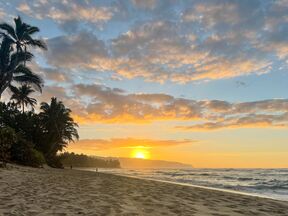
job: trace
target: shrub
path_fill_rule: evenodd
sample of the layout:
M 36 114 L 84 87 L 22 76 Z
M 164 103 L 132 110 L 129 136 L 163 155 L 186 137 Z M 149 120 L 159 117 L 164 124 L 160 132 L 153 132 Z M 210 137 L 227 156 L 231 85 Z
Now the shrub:
M 42 153 L 34 149 L 33 148 L 33 144 L 30 142 L 22 138 L 20 138 L 17 143 L 14 144 L 11 149 L 11 153 L 12 159 L 16 162 L 20 164 L 25 165 L 36 167 L 40 167 L 45 163 L 45 159 Z
M 9 160 L 11 156 L 11 149 L 12 145 L 16 142 L 17 138 L 17 137 L 13 129 L 8 127 L 5 127 L 0 129 L 0 161 L 4 162 L 3 163 L 3 166 L 6 167 L 6 164 Z
M 51 167 L 55 168 L 59 168 L 63 169 L 64 167 L 61 161 L 61 158 L 60 157 L 56 155 L 57 156 L 51 156 L 53 157 L 46 158 L 47 164 L 48 165 Z
M 34 149 L 31 149 L 31 153 L 30 160 L 29 162 L 31 166 L 38 167 L 42 167 L 44 163 L 45 164 L 46 163 L 44 155 L 40 152 Z

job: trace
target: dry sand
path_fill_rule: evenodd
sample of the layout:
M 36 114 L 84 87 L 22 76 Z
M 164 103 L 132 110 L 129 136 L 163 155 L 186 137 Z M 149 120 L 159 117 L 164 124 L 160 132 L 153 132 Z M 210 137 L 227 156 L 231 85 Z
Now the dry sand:
M 282 215 L 288 215 L 288 202 L 267 199 L 224 192 L 160 182 L 123 177 L 109 174 L 95 173 L 86 171 L 47 169 L 35 169 L 26 167 L 14 166 L 9 169 L 0 169 L 0 215 L 62 215 L 153 215 L 187 215 L 191 216 L 196 215 L 206 216 L 211 215 L 215 216 L 250 215 L 267 215 L 271 216 Z

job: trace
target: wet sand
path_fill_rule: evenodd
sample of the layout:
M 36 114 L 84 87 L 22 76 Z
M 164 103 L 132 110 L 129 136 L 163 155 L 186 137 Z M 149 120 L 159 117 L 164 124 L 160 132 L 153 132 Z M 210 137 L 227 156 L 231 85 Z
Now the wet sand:
M 257 216 L 268 215 L 266 216 L 288 215 L 288 202 L 231 193 L 169 183 L 146 180 L 101 173 L 97 174 L 92 172 L 66 169 L 62 170 L 47 168 L 43 169 L 15 166 L 10 167 L 9 169 L 0 169 L 0 215 L 65 215 L 128 215 L 172 215 L 225 216 L 250 215 Z

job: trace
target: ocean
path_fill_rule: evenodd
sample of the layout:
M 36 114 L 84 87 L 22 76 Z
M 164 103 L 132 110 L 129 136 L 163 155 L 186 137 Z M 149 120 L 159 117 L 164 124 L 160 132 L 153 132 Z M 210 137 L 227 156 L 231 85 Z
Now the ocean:
M 227 190 L 234 192 L 239 192 L 252 195 L 271 198 L 279 200 L 284 200 L 288 201 L 288 169 L 198 169 L 194 168 L 192 169 L 138 169 L 140 170 L 132 169 L 101 169 L 98 171 L 122 175 L 164 181 L 175 183 L 187 184 L 189 185 L 207 187 L 216 189 Z M 95 171 L 95 169 L 89 169 L 87 170 Z

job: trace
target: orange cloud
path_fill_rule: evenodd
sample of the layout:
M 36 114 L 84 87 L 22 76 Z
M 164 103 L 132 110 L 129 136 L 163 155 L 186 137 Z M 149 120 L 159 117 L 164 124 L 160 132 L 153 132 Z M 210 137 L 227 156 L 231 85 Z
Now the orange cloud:
M 192 4 L 184 1 L 181 5 L 177 5 L 172 1 L 167 2 L 152 0 L 141 1 L 137 0 L 128 1 L 125 5 L 122 1 L 111 2 L 107 1 L 78 1 L 74 0 L 66 1 L 42 1 L 32 0 L 18 4 L 17 10 L 38 19 L 50 19 L 56 22 L 63 29 L 74 34 L 68 34 L 48 39 L 49 50 L 45 55 L 48 64 L 59 69 L 65 69 L 73 72 L 77 69 L 88 70 L 95 70 L 109 73 L 109 76 L 125 79 L 142 78 L 146 81 L 163 83 L 167 81 L 172 81 L 178 83 L 224 79 L 254 74 L 261 74 L 270 72 L 285 66 L 287 59 L 287 1 L 274 1 L 267 4 L 256 1 L 229 1 L 221 0 L 217 1 L 197 0 Z M 107 27 L 106 23 L 115 21 L 120 22 L 133 23 L 129 29 L 124 28 L 112 38 L 101 37 L 102 39 L 97 38 L 95 29 L 100 24 L 102 28 Z M 144 21 L 134 14 L 142 14 L 143 10 L 150 13 L 151 19 Z M 178 13 L 173 13 L 175 6 L 179 9 Z
M 201 123 L 199 124 L 195 124 L 191 126 L 177 126 L 176 129 L 195 131 L 208 131 L 224 129 L 250 128 L 287 128 L 288 126 L 288 112 L 287 112 L 283 114 L 269 115 L 261 114 L 252 114 L 242 117 L 240 116 L 232 117 L 222 120 L 218 121 Z
M 178 98 L 165 94 L 149 94 L 145 93 L 131 94 L 126 93 L 123 89 L 111 88 L 101 85 L 88 85 L 78 84 L 71 86 L 72 90 L 58 86 L 46 86 L 42 97 L 47 101 L 53 96 L 59 97 L 73 112 L 73 116 L 76 121 L 81 124 L 88 124 L 97 122 L 113 124 L 114 123 L 122 123 L 145 124 L 157 121 L 185 121 L 186 125 L 177 127 L 177 128 L 193 130 L 211 130 L 227 128 L 264 127 L 279 128 L 288 126 L 288 99 L 275 99 L 237 103 L 231 103 L 226 101 L 216 100 L 197 100 Z M 188 127 L 187 122 L 192 122 Z
M 88 152 L 95 152 L 109 149 L 120 148 L 135 148 L 140 146 L 143 148 L 167 147 L 171 146 L 182 145 L 186 145 L 191 144 L 197 142 L 196 140 L 160 140 L 148 139 L 126 138 L 114 138 L 112 139 L 86 139 L 80 140 L 75 143 L 71 143 L 68 147 L 68 151 L 72 151 L 79 152 L 84 149 Z
M 37 19 L 50 18 L 58 22 L 70 21 L 74 20 L 75 21 L 83 21 L 95 23 L 100 22 L 105 22 L 109 20 L 113 17 L 114 13 L 113 14 L 114 9 L 111 7 L 103 7 L 87 4 L 82 4 L 76 1 L 61 1 L 57 2 L 43 1 L 33 1 L 26 3 L 20 3 L 17 8 L 17 10 L 22 12 L 30 16 L 37 18 Z
M 199 38 L 193 34 L 183 36 L 176 30 L 178 26 L 174 23 L 166 21 L 152 21 L 133 28 L 127 32 L 112 40 L 111 46 L 107 46 L 105 41 L 100 40 L 94 35 L 82 32 L 77 35 L 62 36 L 48 40 L 48 44 L 50 49 L 46 57 L 51 65 L 61 68 L 70 69 L 87 69 L 105 72 L 113 72 L 112 77 L 116 75 L 123 78 L 130 79 L 141 77 L 147 81 L 163 83 L 168 80 L 178 83 L 185 83 L 195 81 L 224 79 L 253 74 L 262 74 L 270 71 L 273 63 L 270 58 L 266 58 L 266 53 L 275 52 L 282 60 L 285 53 L 286 49 L 278 47 L 285 47 L 285 41 L 278 45 L 265 45 L 266 51 L 258 44 L 254 44 L 261 50 L 248 52 L 242 49 L 246 46 L 243 41 L 248 41 L 248 39 L 239 38 L 238 34 L 227 33 L 227 35 L 219 36 L 212 35 L 199 43 Z

